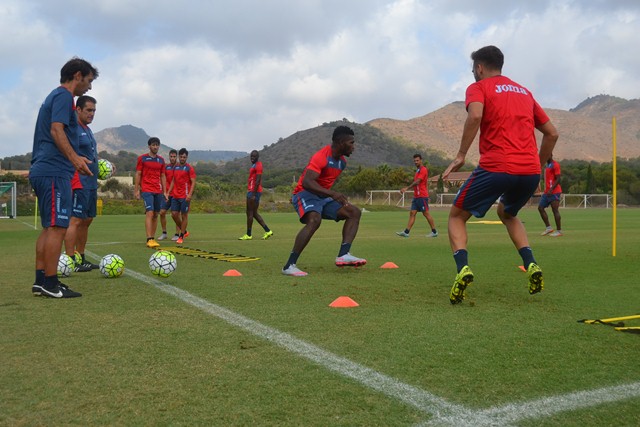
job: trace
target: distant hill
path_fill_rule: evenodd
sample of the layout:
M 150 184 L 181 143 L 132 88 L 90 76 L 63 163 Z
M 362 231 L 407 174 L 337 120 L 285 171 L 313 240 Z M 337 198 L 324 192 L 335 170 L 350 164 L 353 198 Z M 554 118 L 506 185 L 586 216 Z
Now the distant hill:
M 94 134 L 98 145 L 98 152 L 105 151 L 111 154 L 116 154 L 120 151 L 132 152 L 139 155 L 148 152 L 148 141 L 150 137 L 143 129 L 130 125 L 125 125 L 117 127 L 104 129 Z M 247 155 L 248 153 L 240 151 L 206 150 L 189 150 L 189 160 L 192 164 L 200 161 L 204 161 L 216 163 L 221 163 Z M 161 145 L 160 154 L 165 157 L 168 157 L 168 152 L 173 148 L 179 149 L 180 147 L 172 147 L 164 144 L 161 139 Z
M 375 127 L 346 121 L 327 122 L 317 127 L 297 132 L 265 148 L 260 151 L 260 160 L 271 169 L 285 169 L 301 171 L 307 164 L 310 157 L 320 148 L 331 143 L 332 132 L 338 125 L 345 125 L 352 128 L 356 136 L 355 150 L 348 160 L 350 169 L 360 166 L 373 167 L 384 164 L 394 167 L 401 167 L 413 165 L 412 157 L 417 151 L 426 154 L 424 147 L 418 148 L 416 144 L 403 141 L 397 138 L 390 137 Z M 249 163 L 248 155 L 243 158 L 231 161 L 225 164 L 223 169 L 225 173 L 231 173 L 239 169 L 244 170 Z M 433 156 L 427 160 L 432 164 L 436 162 L 441 165 L 448 164 L 448 160 L 429 149 L 428 152 Z
M 120 151 L 126 151 L 138 154 L 142 154 L 148 151 L 148 141 L 150 137 L 143 129 L 130 125 L 124 125 L 119 127 L 107 128 L 102 130 L 94 134 L 98 147 L 98 152 L 106 151 L 112 154 L 116 154 Z M 167 151 L 172 148 L 163 145 L 162 149 Z
M 345 124 L 354 128 L 356 135 L 356 148 L 349 162 L 349 169 L 359 166 L 375 166 L 385 163 L 392 167 L 411 165 L 414 152 L 421 152 L 432 167 L 447 163 L 457 153 L 466 113 L 463 102 L 454 102 L 423 116 L 405 120 L 383 118 L 372 120 L 364 124 L 339 121 L 324 124 L 314 128 L 299 131 L 261 150 L 261 159 L 269 169 L 301 170 L 315 151 L 331 141 L 331 134 L 336 125 Z M 545 109 L 560 132 L 560 136 L 553 156 L 560 161 L 573 159 L 602 162 L 610 162 L 612 158 L 612 140 L 611 122 L 614 115 L 617 120 L 617 155 L 623 158 L 640 158 L 640 99 L 631 100 L 605 95 L 598 95 L 585 100 L 571 110 Z M 115 154 L 122 150 L 140 154 L 147 151 L 147 141 L 149 137 L 144 130 L 131 125 L 101 130 L 95 134 L 99 150 Z M 248 163 L 248 153 L 237 151 L 192 150 L 190 154 L 190 162 L 206 161 L 218 165 L 225 163 L 218 170 L 225 174 L 244 171 Z M 476 141 L 469 152 L 468 163 L 478 163 L 478 147 Z M 28 160 L 15 155 L 7 163 L 28 166 Z M 170 148 L 163 145 L 160 152 L 166 157 Z
M 573 159 L 602 162 L 612 161 L 612 117 L 616 116 L 617 126 L 617 156 L 624 158 L 640 158 L 640 99 L 629 100 L 605 95 L 598 95 L 582 102 L 575 108 L 568 111 L 555 109 L 546 109 L 547 114 L 558 129 L 560 136 L 553 155 L 557 160 Z M 366 123 L 393 137 L 401 138 L 405 141 L 442 152 L 452 159 L 458 149 L 466 112 L 463 102 L 454 102 L 426 115 L 407 120 L 376 119 Z M 477 139 L 469 152 L 468 161 L 475 163 L 479 160 Z M 541 135 L 537 132 L 538 141 Z

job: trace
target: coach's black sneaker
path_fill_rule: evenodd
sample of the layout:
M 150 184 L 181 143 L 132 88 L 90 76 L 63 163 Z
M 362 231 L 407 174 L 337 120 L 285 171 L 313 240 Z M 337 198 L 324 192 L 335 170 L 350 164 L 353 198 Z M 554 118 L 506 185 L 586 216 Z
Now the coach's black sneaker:
M 83 266 L 92 269 L 90 270 L 99 269 L 99 265 L 91 263 L 91 262 L 85 260 L 82 264 Z
M 60 282 L 53 288 L 48 289 L 41 285 L 33 285 L 32 292 L 34 296 L 42 296 L 52 298 L 70 298 L 81 297 L 82 295 L 81 293 L 73 291 L 66 285 Z
M 85 264 L 84 264 L 75 263 L 75 265 L 73 271 L 76 272 L 87 272 L 92 270 L 93 269 Z
M 35 282 L 32 286 L 32 292 L 33 296 L 41 296 L 41 289 L 39 285 L 36 285 Z

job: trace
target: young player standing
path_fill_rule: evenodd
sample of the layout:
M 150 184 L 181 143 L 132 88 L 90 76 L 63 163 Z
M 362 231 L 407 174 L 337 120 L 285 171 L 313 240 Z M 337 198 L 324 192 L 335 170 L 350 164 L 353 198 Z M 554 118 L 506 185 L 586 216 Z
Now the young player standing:
M 183 239 L 189 235 L 187 231 L 189 208 L 196 181 L 196 175 L 195 170 L 191 165 L 187 163 L 188 156 L 188 152 L 186 148 L 181 148 L 178 153 L 179 157 L 179 164 L 174 167 L 173 176 L 169 191 L 172 196 L 171 214 L 174 221 L 180 229 L 180 232 L 176 244 L 183 244 Z
M 158 217 L 162 204 L 168 199 L 165 171 L 165 162 L 163 158 L 157 154 L 160 146 L 160 139 L 156 137 L 151 137 L 148 141 L 149 153 L 139 156 L 137 160 L 136 172 L 134 186 L 134 194 L 137 199 L 142 198 L 145 206 L 145 228 L 147 239 L 146 245 L 150 248 L 155 248 L 160 246 L 155 239 Z
M 252 240 L 252 226 L 254 218 L 264 228 L 263 240 L 270 238 L 273 234 L 261 216 L 258 212 L 262 191 L 262 183 L 263 165 L 259 160 L 259 153 L 256 149 L 250 153 L 250 159 L 252 164 L 249 170 L 246 201 L 247 231 L 245 235 L 241 236 L 239 240 Z
M 166 212 L 170 211 L 172 198 L 169 192 L 169 197 L 163 204 L 159 214 L 162 231 L 162 235 L 158 237 L 157 241 L 165 240 L 167 237 L 167 233 Z M 165 174 L 167 186 L 171 185 L 173 178 L 173 172 L 177 163 L 178 151 L 172 148 L 169 152 L 169 164 L 165 165 Z M 175 226 L 176 230 L 174 235 L 171 240 L 175 241 L 179 238 L 180 229 L 177 224 Z

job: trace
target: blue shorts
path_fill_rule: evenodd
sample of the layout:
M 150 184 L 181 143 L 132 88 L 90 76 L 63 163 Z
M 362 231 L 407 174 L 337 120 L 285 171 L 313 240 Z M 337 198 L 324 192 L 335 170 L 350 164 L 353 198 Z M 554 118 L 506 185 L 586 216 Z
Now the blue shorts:
M 164 195 L 162 193 L 158 193 L 142 192 L 141 194 L 145 207 L 145 212 L 151 211 L 155 212 L 159 212 L 161 209 L 161 207 L 165 201 Z
M 322 218 L 327 219 L 331 219 L 335 221 L 341 221 L 338 217 L 338 211 L 342 206 L 341 204 L 330 197 L 322 197 L 310 192 L 304 190 L 292 196 L 292 203 L 300 218 L 300 222 L 305 223 L 304 217 L 307 212 L 317 212 L 321 214 Z
M 261 195 L 263 193 L 259 192 L 255 192 L 257 193 L 251 192 L 247 192 L 247 199 L 248 199 L 253 195 L 251 194 L 255 194 L 254 202 L 257 206 L 260 203 Z
M 539 202 L 539 207 L 546 208 L 553 202 L 558 201 L 559 203 L 561 196 L 562 193 L 549 194 L 551 195 L 544 193 L 541 197 L 540 201 Z
M 457 207 L 469 212 L 477 218 L 482 218 L 493 204 L 499 199 L 504 205 L 504 211 L 512 216 L 516 216 L 519 211 L 529 200 L 537 188 L 540 178 L 540 174 L 528 175 L 513 175 L 495 172 L 488 172 L 478 166 L 460 189 L 453 203 Z
M 96 217 L 97 194 L 97 190 L 79 189 L 73 190 L 72 212 L 72 216 L 83 219 L 92 218 Z
M 411 205 L 411 210 L 413 211 L 424 212 L 428 212 L 429 210 L 429 200 L 428 196 L 423 198 L 413 198 Z
M 170 195 L 169 198 L 161 203 L 161 211 L 167 211 L 171 210 L 172 203 L 172 199 L 173 199 Z
M 186 200 L 186 198 L 172 198 L 171 201 L 171 211 L 174 212 L 188 213 L 189 211 L 190 203 L 191 202 Z
M 30 180 L 31 185 L 35 192 L 38 199 L 38 204 L 42 227 L 45 228 L 56 226 L 57 227 L 68 228 L 72 207 L 72 198 L 71 181 L 69 178 L 55 177 L 31 177 Z

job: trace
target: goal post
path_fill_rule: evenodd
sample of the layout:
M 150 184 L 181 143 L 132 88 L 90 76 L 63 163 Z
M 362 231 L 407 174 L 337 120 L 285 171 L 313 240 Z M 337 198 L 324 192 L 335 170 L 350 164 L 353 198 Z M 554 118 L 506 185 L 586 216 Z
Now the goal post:
M 12 219 L 17 217 L 17 182 L 0 182 L 0 218 L 8 218 Z

